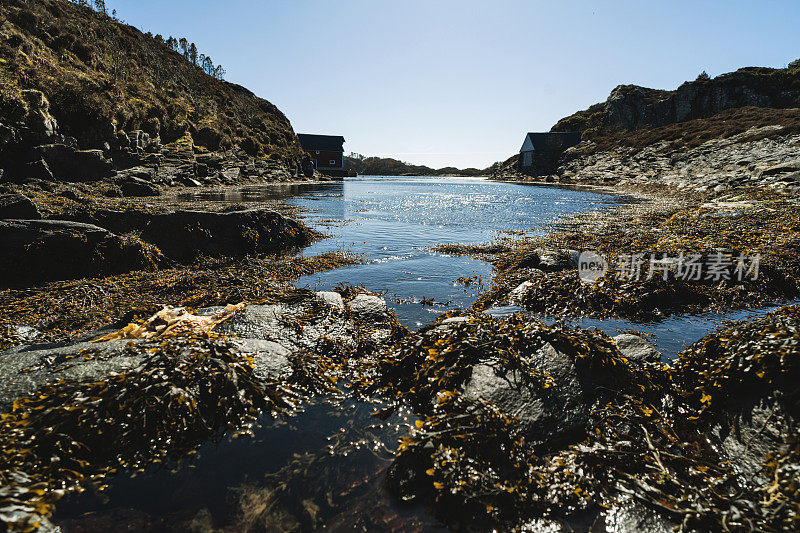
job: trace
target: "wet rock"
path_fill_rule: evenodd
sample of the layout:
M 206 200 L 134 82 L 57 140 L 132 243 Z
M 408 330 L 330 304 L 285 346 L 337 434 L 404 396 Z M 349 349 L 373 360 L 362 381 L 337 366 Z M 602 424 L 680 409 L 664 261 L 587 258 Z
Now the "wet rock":
M 247 354 L 253 357 L 255 375 L 260 379 L 265 380 L 274 380 L 287 379 L 292 376 L 293 372 L 289 357 L 291 353 L 289 349 L 279 343 L 267 340 L 257 339 L 238 339 L 233 342 L 240 349 L 243 354 Z
M 776 391 L 766 396 L 747 394 L 733 401 L 720 415 L 709 431 L 710 440 L 715 443 L 722 456 L 736 466 L 737 473 L 744 475 L 750 481 L 760 485 L 771 481 L 763 477 L 764 457 L 784 444 L 786 436 L 792 433 L 795 419 L 791 414 L 791 405 L 787 405 L 787 395 Z
M 316 297 L 321 301 L 338 311 L 345 311 L 345 306 L 342 297 L 339 293 L 331 291 L 320 291 L 316 293 Z
M 72 381 L 101 379 L 115 372 L 121 372 L 139 365 L 147 359 L 143 352 L 129 353 L 123 349 L 131 342 L 137 343 L 141 341 L 122 340 L 96 344 L 89 342 L 89 336 L 82 341 L 72 343 L 44 344 L 16 347 L 0 354 L 0 410 L 7 411 L 14 399 L 30 394 L 43 387 L 63 379 Z M 101 352 L 103 357 L 93 357 Z
M 623 334 L 613 337 L 615 343 L 624 357 L 631 361 L 638 363 L 650 362 L 652 363 L 660 361 L 661 355 L 652 345 L 643 338 L 637 335 L 629 334 Z
M 514 305 L 523 302 L 528 293 L 533 285 L 533 281 L 525 281 L 519 285 L 509 293 L 508 298 L 509 304 Z
M 8 194 L 4 195 L 0 195 L 0 219 L 41 219 L 41 215 L 36 206 L 29 198 L 21 194 Z
M 346 304 L 352 316 L 363 323 L 384 323 L 388 320 L 387 309 L 387 305 L 384 299 L 377 296 L 365 294 L 360 294 Z
M 481 399 L 489 401 L 506 413 L 519 419 L 520 426 L 534 444 L 550 445 L 570 437 L 584 428 L 588 422 L 589 405 L 584 397 L 584 391 L 572 358 L 557 351 L 551 344 L 546 344 L 530 358 L 534 365 L 552 377 L 556 385 L 544 390 L 540 383 L 531 381 L 520 372 L 504 369 L 496 362 L 487 362 L 473 366 L 471 377 L 464 385 L 463 393 L 466 398 L 473 400 Z
M 156 251 L 149 248 L 139 241 L 123 239 L 103 228 L 88 224 L 57 220 L 0 220 L 0 286 L 22 286 L 49 281 L 87 277 L 155 267 L 161 260 Z
M 460 316 L 456 317 L 451 317 L 446 319 L 441 322 L 442 325 L 455 324 L 466 322 L 470 321 L 470 317 L 466 316 Z

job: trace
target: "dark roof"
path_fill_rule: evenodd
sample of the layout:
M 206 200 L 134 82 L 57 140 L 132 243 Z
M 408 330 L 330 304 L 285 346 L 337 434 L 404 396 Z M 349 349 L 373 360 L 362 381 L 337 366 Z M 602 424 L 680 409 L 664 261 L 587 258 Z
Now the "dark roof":
M 300 141 L 301 145 L 304 150 L 313 150 L 338 151 L 343 152 L 343 145 L 345 141 L 344 136 L 317 135 L 315 134 L 297 134 Z
M 581 136 L 581 132 L 557 132 L 537 133 L 529 132 L 526 136 L 525 141 L 529 139 L 533 145 L 534 150 L 541 150 L 562 151 L 576 145 L 580 142 Z

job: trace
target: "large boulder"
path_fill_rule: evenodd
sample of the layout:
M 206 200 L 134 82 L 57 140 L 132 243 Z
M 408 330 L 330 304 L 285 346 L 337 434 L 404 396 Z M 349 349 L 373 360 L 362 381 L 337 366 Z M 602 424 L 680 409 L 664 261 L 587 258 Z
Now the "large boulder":
M 214 332 L 228 337 L 240 355 L 252 358 L 256 377 L 262 380 L 289 380 L 294 376 L 293 361 L 298 353 L 316 352 L 327 349 L 330 343 L 346 346 L 354 346 L 358 334 L 354 322 L 341 313 L 320 309 L 316 295 L 310 291 L 300 291 L 287 303 L 248 306 L 214 328 Z M 14 399 L 30 394 L 46 385 L 62 381 L 102 380 L 113 373 L 123 372 L 143 364 L 157 350 L 162 338 L 149 339 L 131 338 L 96 342 L 101 337 L 118 330 L 118 327 L 108 327 L 62 343 L 44 343 L 18 346 L 0 353 L 0 412 L 7 410 Z M 226 308 L 211 307 L 198 310 L 196 315 L 205 316 L 218 314 Z M 300 320 L 304 322 L 302 328 L 296 327 Z M 132 342 L 134 350 L 126 349 Z
M 40 219 L 41 215 L 36 206 L 29 198 L 21 194 L 5 194 L 0 196 L 0 219 Z
M 100 210 L 87 214 L 76 216 L 80 221 L 95 224 L 118 234 L 137 232 L 143 240 L 156 245 L 167 256 L 177 260 L 187 260 L 200 255 L 223 256 L 236 256 L 253 253 L 274 252 L 307 244 L 317 235 L 301 223 L 272 211 L 263 208 L 229 212 L 181 211 L 154 214 L 135 210 L 122 211 Z
M 0 287 L 25 286 L 50 281 L 114 274 L 134 270 L 155 268 L 162 260 L 158 251 L 134 238 L 122 238 L 102 228 L 93 225 L 60 220 L 1 220 L 0 225 Z
M 77 150 L 73 147 L 65 144 L 48 144 L 39 146 L 36 149 L 54 176 L 58 179 L 69 181 L 95 181 L 114 175 L 113 162 L 105 157 L 102 150 Z

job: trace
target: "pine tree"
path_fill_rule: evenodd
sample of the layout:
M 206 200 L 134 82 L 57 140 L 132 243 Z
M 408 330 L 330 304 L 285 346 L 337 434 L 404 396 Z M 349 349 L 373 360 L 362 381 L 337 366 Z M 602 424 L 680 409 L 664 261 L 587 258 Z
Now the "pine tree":
M 188 58 L 188 51 L 189 47 L 188 42 L 186 38 L 182 37 L 178 42 L 180 47 L 180 49 L 183 55 Z
M 174 51 L 177 51 L 178 47 L 178 43 L 176 39 L 171 36 L 167 39 L 166 43 L 167 47 Z
M 195 43 L 191 43 L 188 50 L 188 57 L 191 62 L 195 65 L 199 64 L 198 63 L 198 51 L 196 46 Z
M 101 13 L 107 15 L 107 10 L 105 2 L 105 0 L 94 0 L 94 5 L 96 10 Z

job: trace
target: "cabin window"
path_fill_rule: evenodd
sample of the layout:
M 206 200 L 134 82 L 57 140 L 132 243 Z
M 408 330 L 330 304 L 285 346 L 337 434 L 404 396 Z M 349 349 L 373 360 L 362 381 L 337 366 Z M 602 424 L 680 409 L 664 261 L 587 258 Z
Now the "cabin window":
M 337 164 L 336 163 L 336 161 L 334 160 L 330 160 L 330 164 L 333 165 Z

